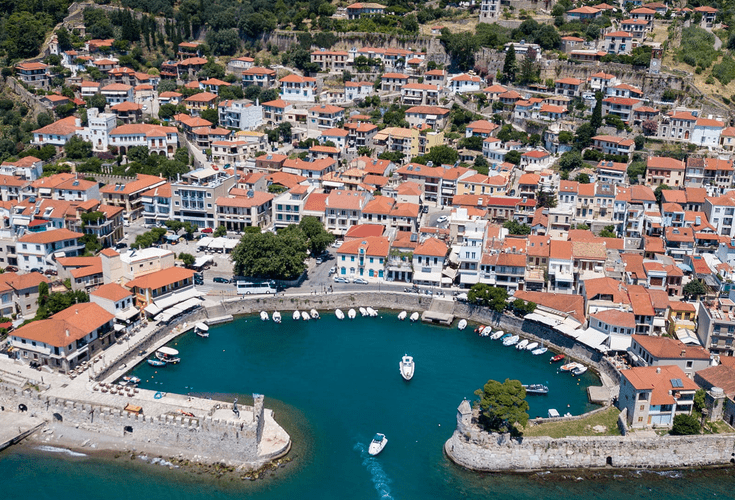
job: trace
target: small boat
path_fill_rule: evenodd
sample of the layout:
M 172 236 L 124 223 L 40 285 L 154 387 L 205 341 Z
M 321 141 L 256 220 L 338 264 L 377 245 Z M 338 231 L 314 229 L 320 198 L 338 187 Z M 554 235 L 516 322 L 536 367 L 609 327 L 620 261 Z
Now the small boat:
M 166 347 L 160 347 L 156 352 L 156 357 L 161 361 L 172 364 L 176 364 L 180 362 L 179 353 L 178 351 L 172 348 Z
M 410 319 L 411 322 L 416 322 L 419 318 L 420 316 L 418 312 L 415 312 L 411 314 Z
M 122 376 L 122 381 L 127 385 L 136 385 L 140 383 L 141 379 L 137 377 L 133 376 L 124 376 L 123 378 Z
M 490 335 L 490 339 L 493 340 L 497 340 L 504 336 L 506 334 L 502 331 L 496 331 Z
M 309 313 L 305 312 L 307 311 L 302 311 L 304 312 L 301 312 L 301 316 L 304 321 L 308 321 L 310 318 Z
M 560 371 L 570 372 L 576 368 L 579 367 L 584 366 L 580 364 L 575 362 L 571 362 L 561 366 Z
M 459 321 L 458 328 L 459 330 L 463 330 L 466 328 L 467 324 L 467 323 L 466 319 L 463 319 Z
M 282 320 L 280 312 L 276 311 L 274 311 L 273 315 L 272 313 L 272 318 L 275 323 L 280 324 Z
M 336 316 L 338 320 L 343 320 L 345 316 L 342 310 L 338 309 L 336 309 L 335 312 L 335 316 Z
M 508 339 L 512 337 L 514 335 L 510 333 L 507 333 L 503 335 L 502 336 L 499 340 L 501 340 L 501 342 L 503 342 Z
M 490 326 L 485 326 L 480 332 L 480 336 L 484 337 L 488 337 L 491 336 L 492 332 L 492 327 Z
M 553 408 L 548 410 L 548 417 L 551 418 L 556 418 L 560 417 L 560 416 L 559 412 L 555 409 L 554 410 Z
M 359 307 L 359 311 L 362 317 L 368 316 L 368 314 L 367 310 L 363 307 Z
M 485 325 L 479 325 L 473 332 L 481 335 L 484 329 L 486 328 Z
M 352 307 L 348 312 L 348 317 L 349 319 L 353 319 L 355 318 L 357 313 L 356 312 Z
M 526 338 L 515 345 L 515 348 L 518 350 L 525 350 L 526 346 L 530 343 L 529 342 Z
M 292 316 L 293 320 L 297 321 L 299 320 L 301 316 L 299 311 L 297 310 L 295 310 Z
M 368 453 L 373 456 L 380 454 L 379 453 L 383 450 L 387 443 L 387 439 L 384 434 L 377 433 L 372 440 L 369 446 Z
M 545 354 L 548 350 L 549 349 L 543 346 L 536 349 L 532 350 L 532 355 L 536 355 L 534 356 Z
M 577 365 L 580 365 L 571 370 L 572 376 L 577 376 L 581 375 L 587 371 L 589 367 L 579 364 Z
M 537 342 L 532 342 L 528 344 L 525 349 L 528 351 L 532 351 L 536 349 L 539 345 Z
M 161 367 L 166 365 L 166 362 L 158 359 L 149 358 L 147 361 L 149 365 L 157 367 Z
M 263 321 L 267 321 L 269 320 L 269 316 L 267 312 L 265 311 L 261 311 L 260 314 L 260 319 Z
M 550 359 L 550 362 L 553 363 L 562 361 L 565 357 L 565 355 L 561 354 L 557 354 Z
M 366 309 L 369 316 L 372 317 L 377 317 L 378 315 L 377 311 L 370 307 L 367 307 Z
M 208 338 L 209 336 L 209 331 L 208 333 L 209 327 L 205 324 L 200 322 L 195 324 L 195 332 L 197 336 L 204 338 Z
M 413 360 L 412 356 L 405 354 L 399 364 L 400 372 L 402 376 L 406 381 L 411 380 L 414 374 L 415 368 L 415 364 Z
M 513 346 L 518 343 L 520 339 L 518 335 L 514 335 L 510 337 L 503 341 L 503 345 L 506 346 Z
M 406 312 L 405 310 L 398 314 L 398 320 L 402 321 L 406 319 L 407 315 L 407 310 Z
M 523 385 L 524 389 L 526 389 L 526 394 L 536 394 L 541 395 L 548 394 L 549 390 L 548 387 L 542 384 L 531 384 L 529 385 Z
M 320 319 L 320 316 L 317 310 L 315 309 L 311 309 L 310 311 L 310 315 L 312 319 Z

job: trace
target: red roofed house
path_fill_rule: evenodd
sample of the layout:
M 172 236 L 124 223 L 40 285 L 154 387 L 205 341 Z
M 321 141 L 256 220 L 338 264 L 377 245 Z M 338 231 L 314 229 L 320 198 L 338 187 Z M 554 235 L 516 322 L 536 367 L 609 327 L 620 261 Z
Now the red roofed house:
M 2 308 L 0 311 L 4 317 L 9 317 L 14 313 L 19 313 L 21 317 L 30 318 L 36 315 L 38 307 L 38 288 L 40 283 L 43 282 L 49 283 L 49 279 L 40 273 L 34 272 L 22 274 L 18 274 L 11 272 L 7 272 L 0 275 L 0 291 Z
M 442 273 L 448 252 L 448 247 L 444 242 L 435 238 L 428 238 L 416 248 L 413 253 L 413 282 L 419 285 L 423 285 L 441 287 L 443 279 Z M 451 284 L 452 280 L 447 277 L 446 284 Z
M 603 99 L 603 115 L 613 114 L 621 118 L 622 121 L 632 123 L 634 112 L 637 108 L 643 105 L 642 101 L 637 99 L 616 97 L 608 97 Z
M 22 62 L 15 66 L 16 73 L 19 79 L 28 85 L 35 87 L 47 87 L 49 79 L 48 65 L 38 62 Z
M 337 251 L 337 259 L 338 275 L 343 277 L 354 278 L 362 278 L 371 280 L 375 280 L 384 278 L 385 268 L 390 248 L 390 243 L 388 239 L 382 236 L 377 237 L 373 236 L 362 239 L 357 239 L 343 243 Z
M 109 184 L 100 189 L 103 201 L 109 205 L 123 207 L 131 219 L 137 218 L 143 209 L 142 200 L 142 196 L 144 192 L 156 187 L 160 186 L 166 183 L 166 179 L 155 176 L 141 174 L 137 174 L 136 180 L 125 183 Z
M 84 235 L 62 228 L 33 233 L 28 233 L 21 237 L 16 245 L 16 252 L 18 256 L 18 267 L 27 271 L 31 269 L 56 269 L 54 261 L 57 254 L 61 256 L 75 256 L 84 252 L 84 245 L 78 241 Z
M 345 115 L 345 109 L 337 106 L 321 104 L 309 109 L 308 124 L 310 128 L 329 129 L 336 128 L 339 122 L 344 121 Z
M 572 97 L 579 96 L 582 84 L 584 83 L 583 80 L 578 79 L 574 78 L 563 78 L 555 81 L 555 94 L 567 96 Z
M 336 51 L 321 49 L 311 53 L 311 62 L 319 65 L 321 71 L 330 72 L 346 70 L 349 53 L 345 51 Z
M 689 112 L 671 112 L 661 116 L 661 120 L 658 126 L 657 133 L 657 137 L 661 139 L 678 140 L 688 142 L 692 136 L 695 124 L 698 118 Z
M 722 121 L 714 119 L 698 118 L 695 123 L 692 133 L 691 140 L 692 143 L 702 147 L 716 148 L 720 143 L 720 136 L 725 128 L 725 124 Z
M 667 157 L 654 157 L 650 156 L 647 161 L 646 184 L 654 188 L 660 185 L 665 184 L 671 188 L 673 188 L 684 185 L 685 175 L 685 165 L 683 161 Z
M 316 93 L 316 78 L 307 77 L 291 74 L 279 80 L 281 87 L 281 98 L 287 101 L 314 102 Z
M 114 316 L 95 303 L 78 303 L 45 319 L 32 322 L 14 331 L 10 337 L 11 344 L 14 348 L 19 358 L 26 362 L 49 367 L 67 373 L 81 363 L 90 360 L 99 351 L 112 344 L 114 340 L 113 320 Z
M 202 93 L 195 94 L 185 99 L 184 103 L 188 112 L 193 116 L 199 116 L 203 110 L 207 109 L 216 108 L 217 98 L 218 98 L 216 94 L 208 92 L 200 92 Z
M 483 80 L 479 76 L 467 74 L 461 74 L 451 78 L 449 82 L 449 87 L 451 91 L 456 93 L 475 92 L 481 92 Z
M 258 67 L 250 67 L 243 72 L 242 77 L 242 84 L 244 88 L 251 85 L 256 85 L 265 88 L 270 88 L 275 83 L 276 77 L 276 73 L 273 69 Z
M 692 414 L 694 394 L 699 388 L 678 366 L 672 365 L 661 366 L 637 367 L 621 371 L 620 389 L 617 403 L 618 409 L 627 409 L 627 424 L 633 428 L 669 427 L 673 424 L 674 416 L 680 414 Z
M 171 267 L 169 268 L 157 271 L 138 277 L 126 283 L 124 286 L 133 292 L 137 307 L 144 307 L 157 299 L 167 296 L 176 291 L 193 287 L 193 279 L 194 271 L 177 267 Z
M 593 142 L 592 147 L 606 154 L 619 155 L 624 155 L 629 156 L 635 150 L 635 142 L 633 139 L 604 135 L 592 137 Z
M 605 48 L 609 54 L 614 54 L 629 55 L 632 51 L 633 46 L 632 41 L 633 37 L 630 33 L 623 31 L 615 31 L 606 34 L 604 37 L 605 41 Z
M 230 231 L 242 231 L 247 227 L 267 227 L 271 221 L 272 204 L 274 195 L 270 193 L 250 190 L 245 193 L 245 196 L 230 196 L 217 198 L 215 202 L 217 227 L 223 225 Z
M 379 16 L 385 14 L 385 6 L 377 3 L 355 3 L 347 6 L 347 15 L 350 20 L 359 18 L 363 16 Z
M 362 220 L 362 212 L 371 197 L 368 193 L 355 191 L 332 191 L 328 196 L 325 203 L 326 229 L 336 235 L 342 235 L 352 226 L 359 224 Z
M 630 352 L 636 355 L 638 360 L 634 363 L 638 366 L 658 366 L 677 365 L 691 379 L 697 371 L 707 368 L 711 363 L 711 355 L 709 351 L 698 345 L 686 344 L 679 340 L 672 338 L 643 335 L 633 335 Z

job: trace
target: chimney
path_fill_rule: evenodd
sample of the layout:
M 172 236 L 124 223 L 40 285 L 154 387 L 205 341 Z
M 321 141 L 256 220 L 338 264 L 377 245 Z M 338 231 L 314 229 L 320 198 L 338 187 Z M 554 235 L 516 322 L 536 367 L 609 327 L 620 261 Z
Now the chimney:
M 75 314 L 78 314 L 78 309 L 75 309 Z
M 69 331 L 67 328 L 65 331 L 66 337 L 69 337 Z
M 661 368 L 659 367 L 656 368 L 656 373 L 659 374 L 661 373 Z
M 680 353 L 680 357 L 684 358 L 686 354 L 686 350 L 684 349 L 682 349 Z

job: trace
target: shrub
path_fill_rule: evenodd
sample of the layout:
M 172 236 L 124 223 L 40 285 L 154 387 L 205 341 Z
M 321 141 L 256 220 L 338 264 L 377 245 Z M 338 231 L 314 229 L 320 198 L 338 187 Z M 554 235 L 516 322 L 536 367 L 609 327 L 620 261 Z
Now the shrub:
M 714 48 L 714 35 L 699 27 L 694 26 L 682 29 L 681 42 L 677 56 L 678 60 L 693 67 L 700 67 L 704 69 L 708 68 L 718 56 L 718 52 Z
M 698 434 L 700 431 L 700 425 L 696 418 L 690 415 L 682 414 L 675 416 L 672 428 L 670 432 L 671 435 L 689 435 Z
M 720 81 L 723 85 L 727 85 L 731 81 L 735 79 L 735 60 L 731 56 L 727 55 L 722 58 L 721 62 L 715 65 L 712 70 L 712 76 Z

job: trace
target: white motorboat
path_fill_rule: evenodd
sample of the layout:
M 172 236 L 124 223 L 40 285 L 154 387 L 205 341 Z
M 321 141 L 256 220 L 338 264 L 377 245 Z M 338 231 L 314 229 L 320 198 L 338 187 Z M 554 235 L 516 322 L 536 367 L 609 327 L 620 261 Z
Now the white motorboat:
M 387 439 L 384 434 L 377 433 L 372 440 L 369 446 L 368 453 L 373 456 L 380 454 L 379 453 L 383 450 L 387 443 Z
M 336 309 L 335 312 L 335 316 L 336 316 L 338 320 L 343 320 L 345 316 L 342 310 L 338 309 Z
M 503 341 L 503 345 L 506 346 L 512 346 L 518 343 L 520 339 L 518 335 L 512 335 L 512 336 Z
M 415 364 L 413 360 L 412 356 L 405 354 L 399 364 L 400 372 L 402 376 L 406 381 L 411 380 L 414 374 L 415 368 Z
M 293 320 L 297 321 L 299 320 L 301 316 L 299 311 L 297 310 L 295 310 L 292 316 Z
M 490 339 L 493 340 L 497 340 L 501 338 L 505 333 L 502 331 L 496 331 L 490 335 Z
M 348 317 L 349 319 L 353 319 L 355 318 L 357 313 L 356 312 L 352 307 L 348 312 Z
M 525 350 L 525 349 L 529 342 L 527 339 L 523 339 L 515 345 L 515 348 L 519 350 Z
M 577 376 L 581 375 L 587 371 L 589 367 L 579 364 L 577 365 L 580 365 L 576 367 L 571 370 L 571 372 L 573 376 Z
M 377 317 L 378 315 L 377 311 L 370 307 L 367 307 L 366 309 L 369 316 L 372 317 Z
M 541 355 L 546 353 L 547 351 L 548 353 L 548 348 L 547 348 L 543 346 L 536 349 L 532 350 L 532 355 Z
M 320 316 L 317 310 L 315 309 L 311 309 L 310 311 L 310 315 L 312 319 L 320 319 Z
M 269 316 L 267 312 L 265 311 L 261 311 L 260 314 L 260 319 L 263 321 L 267 321 L 269 320 Z
M 523 385 L 524 389 L 525 389 L 527 394 L 531 394 L 542 395 L 548 394 L 549 391 L 548 386 L 541 384 L 530 384 L 528 385 Z
M 561 366 L 559 369 L 561 371 L 570 372 L 579 367 L 583 367 L 584 366 L 579 363 L 575 362 L 571 362 Z
M 491 326 L 487 326 L 480 332 L 480 336 L 486 337 L 491 336 L 492 332 L 492 328 Z
M 359 307 L 359 311 L 362 317 L 368 316 L 368 314 L 367 310 L 363 307 Z
M 416 322 L 419 318 L 420 316 L 418 312 L 415 312 L 411 314 L 410 319 L 411 322 Z
M 461 319 L 458 324 L 458 328 L 460 331 L 463 330 L 467 327 L 467 323 L 466 319 Z
M 302 311 L 304 312 L 301 312 L 301 316 L 304 321 L 308 321 L 310 318 L 309 313 L 305 312 L 307 311 Z
M 158 359 L 163 362 L 170 364 L 176 364 L 180 362 L 179 353 L 176 349 L 171 348 L 167 347 L 162 347 L 157 350 L 155 354 Z
M 276 311 L 274 311 L 273 315 L 272 313 L 272 318 L 275 323 L 280 324 L 282 320 L 282 318 L 280 312 Z
M 537 348 L 539 344 L 536 342 L 532 342 L 528 344 L 525 349 L 528 351 L 532 351 L 536 349 Z
M 407 310 L 406 312 L 405 310 L 398 314 L 398 320 L 402 321 L 406 319 L 407 315 Z
M 200 322 L 195 324 L 195 332 L 197 336 L 204 338 L 208 338 L 209 336 L 209 331 L 208 333 L 209 327 L 205 324 Z

